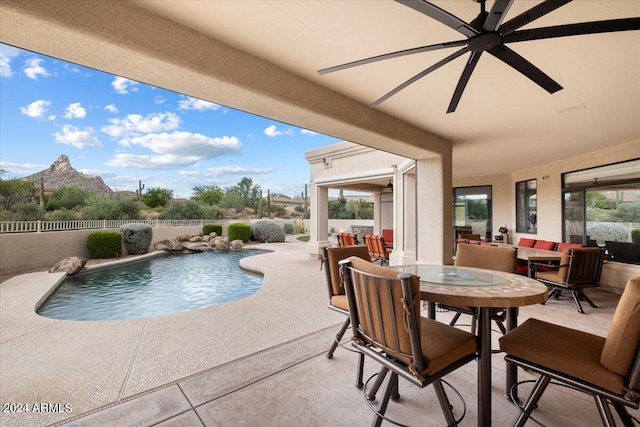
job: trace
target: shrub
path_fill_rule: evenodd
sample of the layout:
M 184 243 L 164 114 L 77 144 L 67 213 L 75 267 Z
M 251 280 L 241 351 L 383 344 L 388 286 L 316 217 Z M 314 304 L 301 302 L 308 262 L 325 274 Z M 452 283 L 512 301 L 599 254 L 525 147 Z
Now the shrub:
M 126 224 L 120 227 L 120 233 L 122 236 L 122 241 L 128 254 L 143 254 L 147 253 L 152 241 L 153 234 L 151 225 L 140 223 L 134 223 L 132 224 Z
M 590 237 L 590 238 L 595 240 L 599 243 L 603 243 L 606 241 L 613 241 L 626 242 L 628 241 L 629 233 L 628 229 L 623 225 L 619 223 L 607 222 L 601 222 L 587 228 L 587 233 Z
M 283 227 L 285 234 L 293 234 L 294 232 L 294 228 L 293 224 L 289 223 L 284 223 Z
M 47 213 L 46 218 L 47 220 L 56 221 L 69 221 L 77 219 L 77 216 L 76 212 L 65 208 L 60 208 L 60 209 Z
M 237 240 L 241 240 L 245 243 L 249 241 L 251 234 L 252 228 L 249 224 L 243 223 L 232 223 L 228 225 L 227 230 L 229 241 Z
M 256 241 L 268 243 L 284 242 L 285 238 L 285 232 L 278 224 L 273 221 L 267 220 L 256 221 L 252 226 L 253 235 Z
M 640 244 L 640 228 L 639 228 L 631 230 L 631 232 L 632 242 L 636 244 Z
M 306 232 L 307 231 L 305 225 L 304 220 L 301 218 L 299 218 L 295 223 L 295 232 L 301 234 Z
M 15 213 L 15 220 L 22 221 L 31 221 L 40 220 L 44 219 L 45 215 L 45 211 L 40 205 L 33 203 L 19 203 L 14 205 Z
M 116 231 L 97 231 L 88 235 L 87 240 L 87 247 L 92 259 L 117 258 L 121 256 L 122 252 L 122 237 L 120 233 Z
M 222 225 L 218 224 L 205 224 L 202 231 L 203 235 L 208 235 L 212 232 L 215 232 L 218 236 L 222 236 Z
M 159 217 L 159 219 L 206 219 L 207 215 L 205 211 L 202 206 L 197 203 L 193 201 L 189 201 L 182 203 L 177 203 L 172 205 L 163 212 Z
M 62 187 L 52 193 L 47 202 L 46 206 L 47 210 L 52 211 L 57 210 L 62 208 L 71 209 L 84 206 L 85 199 L 89 198 L 89 192 L 78 187 Z
M 110 220 L 140 220 L 141 203 L 135 201 L 127 197 L 122 197 L 117 200 L 96 196 L 87 200 L 88 207 L 83 210 L 83 218 L 89 220 L 101 220 L 105 219 Z

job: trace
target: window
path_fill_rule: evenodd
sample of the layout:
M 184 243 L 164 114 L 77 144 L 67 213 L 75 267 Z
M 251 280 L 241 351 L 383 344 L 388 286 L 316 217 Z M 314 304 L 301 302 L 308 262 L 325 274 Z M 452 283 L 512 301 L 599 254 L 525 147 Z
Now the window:
M 537 193 L 536 189 L 537 185 L 537 181 L 534 179 L 531 180 L 518 182 L 516 184 L 516 232 L 521 233 L 526 233 L 537 234 Z
M 453 189 L 454 197 L 454 250 L 455 248 L 455 240 L 459 234 L 479 234 L 481 238 L 487 241 L 492 241 L 492 186 L 478 186 L 476 187 L 459 187 Z
M 640 158 L 620 163 L 567 173 L 562 175 L 563 195 L 563 239 L 566 241 L 606 247 L 607 251 L 614 261 L 640 263 L 640 251 L 632 243 L 640 244 Z

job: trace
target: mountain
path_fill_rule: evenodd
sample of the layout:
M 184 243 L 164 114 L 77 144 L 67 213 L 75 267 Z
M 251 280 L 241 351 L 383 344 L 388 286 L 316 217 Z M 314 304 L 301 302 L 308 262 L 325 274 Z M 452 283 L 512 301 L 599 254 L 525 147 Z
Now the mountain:
M 62 187 L 78 187 L 93 192 L 105 194 L 111 194 L 113 191 L 106 185 L 101 177 L 95 177 L 79 172 L 71 166 L 69 159 L 66 155 L 62 154 L 49 168 L 23 178 L 33 181 L 39 185 L 40 179 L 43 178 L 44 186 L 47 192 L 52 192 Z

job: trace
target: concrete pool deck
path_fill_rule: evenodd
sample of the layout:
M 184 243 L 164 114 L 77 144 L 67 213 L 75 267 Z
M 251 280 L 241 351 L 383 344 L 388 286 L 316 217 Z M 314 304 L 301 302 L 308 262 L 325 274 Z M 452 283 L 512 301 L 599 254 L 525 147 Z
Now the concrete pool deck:
M 324 275 L 318 261 L 310 258 L 303 243 L 295 241 L 260 246 L 274 252 L 241 260 L 265 275 L 262 289 L 254 295 L 232 303 L 169 316 L 133 320 L 96 322 L 62 321 L 43 318 L 34 313 L 35 304 L 63 275 L 35 273 L 14 277 L 0 286 L 0 401 L 4 404 L 29 404 L 29 413 L 0 413 L 0 426 L 155 426 L 159 427 L 248 426 L 340 426 L 369 425 L 373 416 L 361 391 L 353 386 L 357 359 L 347 344 L 338 348 L 332 360 L 324 356 L 344 317 L 326 308 L 327 296 Z M 599 308 L 579 314 L 570 298 L 520 308 L 519 321 L 532 317 L 605 336 L 620 296 L 596 289 L 587 291 Z M 533 415 L 545 425 L 583 427 L 601 425 L 593 397 L 558 386 L 549 388 Z M 389 403 L 388 416 L 406 425 L 441 426 L 445 424 L 432 387 L 421 390 L 401 380 L 401 401 Z M 448 391 L 457 417 L 462 413 L 460 397 L 466 402 L 466 416 L 460 427 L 477 426 L 477 363 L 471 362 L 445 377 L 461 395 Z M 492 425 L 510 426 L 518 411 L 505 397 L 505 368 L 503 353 L 492 355 Z M 365 363 L 365 380 L 378 370 L 377 364 L 368 359 Z M 438 319 L 447 323 L 454 313 L 438 313 Z M 520 380 L 533 379 L 531 374 L 520 371 Z M 493 348 L 498 348 L 498 333 L 492 334 Z M 522 386 L 521 398 L 529 392 L 531 384 Z M 639 418 L 638 410 L 629 412 Z M 63 412 L 70 403 L 71 412 Z
M 257 293 L 238 301 L 188 312 L 159 317 L 114 321 L 72 321 L 48 319 L 37 315 L 34 310 L 37 304 L 65 275 L 60 273 L 29 273 L 9 279 L 0 285 L 0 398 L 2 403 L 27 404 L 31 406 L 37 403 L 71 405 L 71 412 L 32 413 L 4 413 L 0 415 L 0 424 L 15 426 L 47 425 L 114 403 L 303 336 L 342 323 L 344 317 L 327 309 L 327 297 L 324 272 L 320 271 L 320 262 L 310 257 L 302 242 L 290 239 L 286 243 L 255 245 L 274 252 L 242 259 L 242 265 L 264 274 L 263 286 Z

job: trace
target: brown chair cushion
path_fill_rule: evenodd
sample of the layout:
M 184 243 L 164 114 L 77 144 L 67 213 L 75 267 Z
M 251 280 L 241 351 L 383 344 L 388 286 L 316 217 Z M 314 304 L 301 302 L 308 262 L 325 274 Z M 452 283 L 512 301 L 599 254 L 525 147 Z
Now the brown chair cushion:
M 628 280 L 613 317 L 602 353 L 600 361 L 607 368 L 619 374 L 626 376 L 629 372 L 640 341 L 640 273 Z
M 536 319 L 528 319 L 520 326 L 505 335 L 499 339 L 501 350 L 511 355 L 585 381 L 618 394 L 624 394 L 624 377 L 607 369 L 599 362 L 605 342 L 605 338 L 580 331 L 549 323 Z
M 370 257 L 366 246 L 362 245 L 363 246 L 357 246 L 337 247 L 327 248 L 328 267 L 330 272 L 333 295 L 344 295 L 345 293 L 343 284 L 340 276 L 339 261 L 354 256 L 359 257 L 370 262 Z
M 421 318 L 420 328 L 421 330 L 421 352 L 424 360 L 425 368 L 422 373 L 424 375 L 433 375 L 457 360 L 477 351 L 477 341 L 474 335 L 434 320 L 426 318 Z
M 455 265 L 458 266 L 481 268 L 514 273 L 516 272 L 517 264 L 517 248 L 509 247 L 474 245 L 459 244 L 457 247 Z
M 338 308 L 343 310 L 348 311 L 348 304 L 346 295 L 335 295 L 331 297 L 330 302 L 331 305 Z

